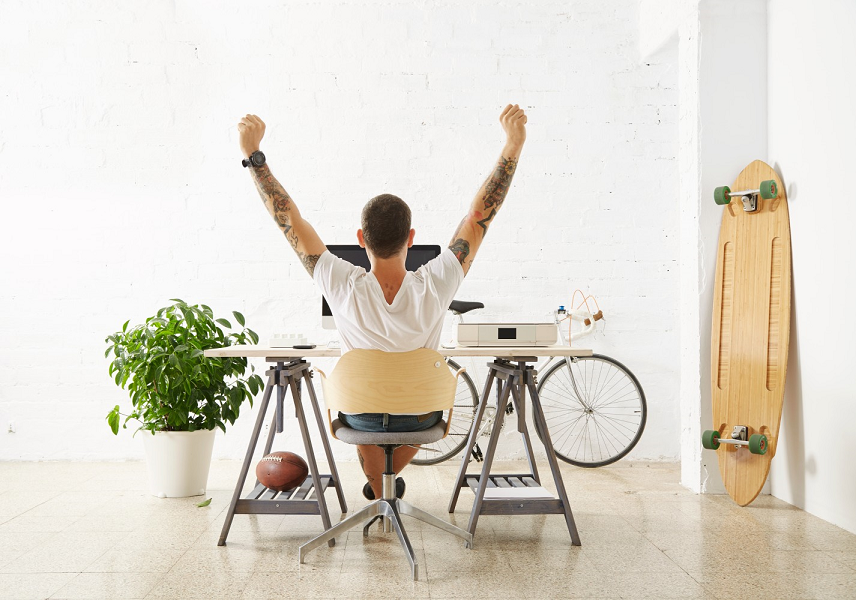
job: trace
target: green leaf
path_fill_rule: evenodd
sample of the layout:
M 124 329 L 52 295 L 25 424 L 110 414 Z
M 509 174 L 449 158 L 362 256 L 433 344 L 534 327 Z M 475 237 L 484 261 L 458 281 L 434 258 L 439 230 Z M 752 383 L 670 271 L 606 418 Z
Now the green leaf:
M 107 418 L 108 423 L 115 436 L 118 434 L 119 422 L 119 405 L 116 405 L 113 410 L 108 413 Z
M 237 321 L 242 327 L 245 325 L 245 321 L 244 317 L 241 313 L 236 311 L 232 311 L 232 313 Z
M 122 332 L 124 333 L 127 329 L 127 327 L 129 323 L 130 320 L 129 320 L 125 322 L 122 328 Z
M 216 318 L 216 322 L 226 327 L 231 329 L 232 326 L 228 320 L 222 318 L 218 318 L 217 320 Z
M 259 338 L 258 334 L 255 332 L 251 330 L 247 330 L 250 337 L 253 342 L 253 344 L 258 344 Z
M 197 507 L 205 507 L 211 504 L 212 498 L 210 498 L 206 500 L 196 504 Z
M 187 304 L 186 302 L 182 300 L 177 298 L 172 298 L 174 299 L 170 299 L 170 301 L 185 305 Z

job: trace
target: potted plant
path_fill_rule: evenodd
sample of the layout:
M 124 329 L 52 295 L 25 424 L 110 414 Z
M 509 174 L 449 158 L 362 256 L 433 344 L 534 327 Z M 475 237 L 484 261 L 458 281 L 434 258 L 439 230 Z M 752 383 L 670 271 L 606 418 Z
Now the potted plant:
M 140 426 L 134 433 L 145 429 L 144 441 L 152 494 L 161 497 L 183 497 L 205 494 L 216 427 L 226 431 L 225 423 L 234 424 L 245 399 L 252 405 L 253 396 L 265 386 L 258 373 L 243 378 L 248 365 L 247 358 L 206 358 L 202 353 L 207 349 L 258 342 L 258 335 L 246 327 L 243 314 L 233 311 L 234 318 L 242 328 L 239 332 L 226 334 L 220 326 L 233 328 L 228 320 L 214 317 L 212 309 L 205 305 L 190 305 L 179 299 L 173 299 L 174 304 L 160 309 L 143 323 L 129 329 L 127 320 L 120 331 L 108 336 L 105 357 L 113 355 L 108 371 L 118 386 L 128 389 L 133 408 L 129 414 L 121 414 L 119 404 L 106 416 L 114 435 L 118 433 L 121 416 L 126 417 L 121 427 L 126 428 L 130 418 L 139 421 Z

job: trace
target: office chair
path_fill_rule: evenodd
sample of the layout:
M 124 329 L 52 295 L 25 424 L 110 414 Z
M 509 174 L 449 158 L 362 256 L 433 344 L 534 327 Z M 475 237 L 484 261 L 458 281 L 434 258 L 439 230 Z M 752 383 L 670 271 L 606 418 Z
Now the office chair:
M 364 536 L 368 535 L 371 523 L 382 517 L 384 532 L 394 529 L 407 554 L 414 580 L 418 579 L 418 565 L 414 550 L 406 534 L 401 518 L 402 513 L 465 539 L 467 548 L 472 546 L 472 534 L 396 498 L 393 453 L 399 446 L 433 443 L 448 435 L 457 385 L 457 378 L 464 369 L 452 374 L 442 356 L 433 349 L 422 348 L 409 352 L 395 353 L 376 350 L 352 350 L 343 355 L 329 378 L 319 369 L 331 436 L 349 444 L 377 445 L 385 451 L 385 467 L 382 484 L 382 496 L 348 518 L 299 547 L 299 562 L 303 563 L 308 553 L 333 538 L 369 520 L 364 529 Z M 352 429 L 337 419 L 333 420 L 332 411 L 352 413 L 422 414 L 441 410 L 449 412 L 445 419 L 427 430 L 414 432 L 366 432 Z

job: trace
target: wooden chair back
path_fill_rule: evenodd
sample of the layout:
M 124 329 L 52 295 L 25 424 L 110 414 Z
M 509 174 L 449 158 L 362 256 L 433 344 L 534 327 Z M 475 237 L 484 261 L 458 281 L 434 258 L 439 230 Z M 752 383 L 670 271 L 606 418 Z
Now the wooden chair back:
M 453 375 L 440 352 L 425 347 L 407 352 L 386 352 L 379 350 L 356 349 L 346 352 L 340 359 L 329 377 L 322 371 L 316 368 L 321 377 L 322 388 L 332 433 L 332 411 L 356 413 L 421 414 L 437 411 L 448 411 L 446 433 L 448 433 L 456 392 L 458 375 L 466 369 L 460 369 Z

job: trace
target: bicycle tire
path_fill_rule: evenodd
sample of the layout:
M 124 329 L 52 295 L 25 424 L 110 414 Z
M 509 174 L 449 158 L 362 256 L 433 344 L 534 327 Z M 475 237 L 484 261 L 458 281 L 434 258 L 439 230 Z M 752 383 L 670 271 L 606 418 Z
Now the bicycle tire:
M 647 420 L 647 406 L 644 392 L 635 375 L 623 364 L 607 356 L 595 354 L 589 357 L 576 357 L 568 361 L 563 360 L 552 366 L 540 380 L 537 389 L 557 457 L 567 463 L 584 468 L 594 468 L 612 464 L 627 455 L 635 446 L 641 437 Z M 543 442 L 542 432 L 536 420 L 535 425 L 536 433 Z M 598 446 L 597 453 L 592 446 L 596 440 Z M 609 436 L 617 438 L 610 442 Z M 599 398 L 592 395 L 606 396 Z
M 457 455 L 465 447 L 479 401 L 479 396 L 471 377 L 464 371 L 459 377 L 452 419 L 452 424 L 448 435 L 437 442 L 429 444 L 423 444 L 411 463 L 415 465 L 434 465 L 445 461 Z M 446 363 L 454 373 L 461 367 L 449 358 Z M 431 452 L 423 448 L 433 448 L 440 452 Z

